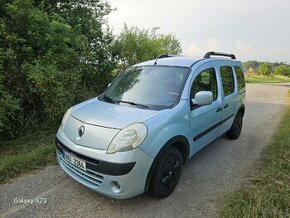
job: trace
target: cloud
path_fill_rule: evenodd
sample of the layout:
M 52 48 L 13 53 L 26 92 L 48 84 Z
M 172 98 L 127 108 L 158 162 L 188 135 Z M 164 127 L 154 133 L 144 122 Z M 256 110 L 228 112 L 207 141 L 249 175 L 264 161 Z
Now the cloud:
M 123 28 L 123 24 L 126 23 L 130 26 L 137 26 L 148 29 L 156 26 L 160 27 L 159 33 L 173 33 L 180 39 L 184 53 L 193 56 L 202 56 L 206 52 L 210 50 L 215 50 L 225 52 L 235 53 L 239 59 L 244 60 L 252 59 L 270 61 L 290 61 L 290 45 L 289 41 L 290 35 L 289 21 L 290 15 L 289 10 L 290 4 L 290 0 L 265 0 L 262 4 L 258 1 L 245 0 L 241 1 L 219 0 L 221 1 L 207 0 L 185 0 L 181 1 L 171 0 L 150 0 L 146 1 L 136 0 L 108 0 L 112 3 L 112 7 L 117 7 L 118 9 L 108 15 L 108 21 L 110 26 L 114 28 L 114 34 L 119 34 Z
M 241 41 L 236 41 L 234 45 L 234 50 L 241 53 L 248 53 L 253 51 L 253 49 L 251 45 L 244 43 Z

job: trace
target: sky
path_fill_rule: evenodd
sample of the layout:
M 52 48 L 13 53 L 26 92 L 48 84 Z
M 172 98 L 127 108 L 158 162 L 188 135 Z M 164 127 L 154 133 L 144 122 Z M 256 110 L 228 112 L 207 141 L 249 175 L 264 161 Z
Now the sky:
M 224 0 L 122 0 L 109 0 L 112 7 L 117 9 L 108 15 L 108 22 L 114 34 L 119 34 L 123 28 L 125 23 L 129 26 L 135 26 L 148 29 L 159 27 L 158 33 L 166 34 L 171 33 L 175 35 L 181 43 L 183 54 L 198 57 L 203 56 L 206 52 L 211 50 L 224 52 L 233 53 L 242 61 L 251 60 L 278 62 L 290 62 L 290 0 L 240 0 L 236 1 Z

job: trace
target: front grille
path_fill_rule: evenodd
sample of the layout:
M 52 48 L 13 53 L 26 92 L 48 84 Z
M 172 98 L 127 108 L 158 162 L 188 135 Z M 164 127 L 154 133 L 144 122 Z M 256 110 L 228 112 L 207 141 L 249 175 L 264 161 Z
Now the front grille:
M 78 168 L 63 158 L 62 153 L 61 154 L 58 150 L 58 156 L 61 163 L 64 167 L 72 173 L 84 179 L 88 182 L 95 186 L 99 186 L 102 184 L 103 180 L 103 176 L 99 175 L 95 172 L 89 169 L 86 170 L 86 171 L 79 168 Z

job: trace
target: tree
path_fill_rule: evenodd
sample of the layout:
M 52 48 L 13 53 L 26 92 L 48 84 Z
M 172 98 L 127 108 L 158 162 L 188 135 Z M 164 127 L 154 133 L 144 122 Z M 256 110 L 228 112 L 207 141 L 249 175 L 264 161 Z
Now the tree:
M 273 71 L 271 64 L 267 63 L 264 63 L 260 64 L 260 65 L 258 69 L 258 73 L 260 74 L 269 76 Z
M 290 77 L 290 66 L 288 65 L 280 65 L 275 68 L 275 72 L 273 72 L 277 75 L 281 75 Z
M 252 61 L 247 61 L 243 63 L 243 68 L 248 70 L 252 69 L 253 71 L 257 71 L 257 70 L 259 66 L 259 62 L 254 60 Z
M 107 1 L 99 0 L 61 0 L 59 1 L 52 1 L 51 6 L 47 8 L 58 14 L 79 34 L 84 36 L 87 41 L 87 53 L 82 58 L 84 65 L 82 76 L 83 83 L 86 88 L 86 92 L 91 92 L 92 89 L 93 91 L 92 95 L 102 92 L 106 88 L 108 83 L 112 80 L 111 72 L 116 67 L 117 61 L 116 57 L 112 52 L 113 41 L 114 37 L 110 29 L 107 24 L 105 17 L 113 10 Z
M 5 2 L 0 1 L 0 10 L 1 14 L 0 23 L 0 95 L 0 137 L 8 139 L 13 135 L 17 135 L 17 131 L 21 129 L 25 123 L 29 122 L 34 116 L 38 120 L 32 121 L 45 125 L 60 119 L 65 110 L 81 100 L 100 93 L 104 88 L 106 83 L 111 80 L 111 72 L 114 67 L 115 60 L 111 52 L 113 36 L 108 28 L 104 29 L 105 25 L 105 17 L 111 10 L 108 4 L 98 0 L 90 0 L 72 1 L 64 0 L 58 1 L 26 0 L 10 0 Z
M 116 40 L 114 45 L 114 49 L 115 53 L 121 61 L 121 68 L 125 68 L 140 62 L 156 58 L 158 56 L 161 54 L 180 54 L 182 50 L 181 49 L 181 45 L 177 38 L 172 34 L 165 35 L 163 34 L 157 34 L 158 28 L 148 29 L 139 29 L 138 27 L 134 27 L 128 28 L 126 24 L 125 24 L 124 28 L 120 35 Z

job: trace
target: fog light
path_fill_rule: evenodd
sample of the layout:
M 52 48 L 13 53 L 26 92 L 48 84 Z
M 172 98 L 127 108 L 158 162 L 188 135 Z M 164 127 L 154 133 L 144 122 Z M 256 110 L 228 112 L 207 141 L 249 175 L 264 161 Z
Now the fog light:
M 117 181 L 113 181 L 112 184 L 112 191 L 116 193 L 119 193 L 121 190 L 121 186 Z

